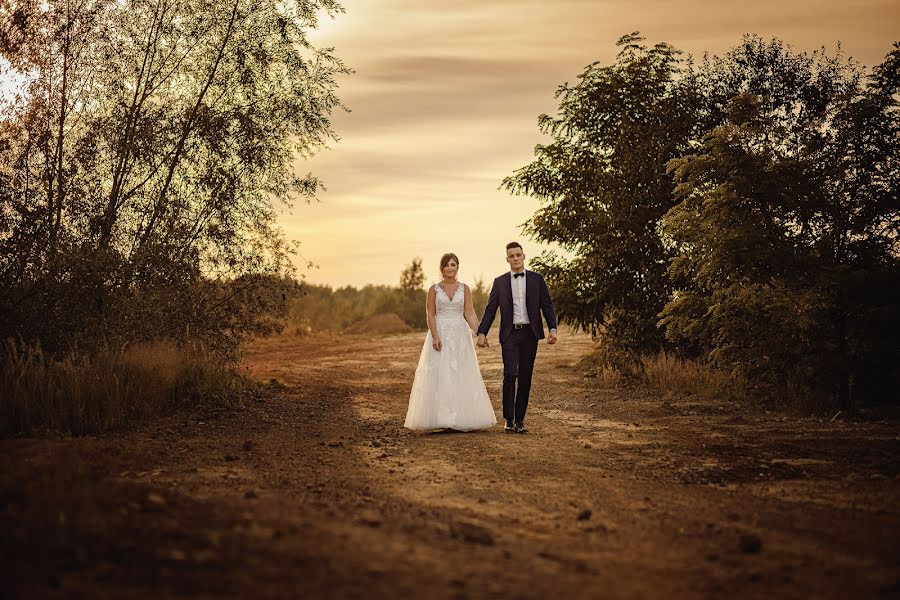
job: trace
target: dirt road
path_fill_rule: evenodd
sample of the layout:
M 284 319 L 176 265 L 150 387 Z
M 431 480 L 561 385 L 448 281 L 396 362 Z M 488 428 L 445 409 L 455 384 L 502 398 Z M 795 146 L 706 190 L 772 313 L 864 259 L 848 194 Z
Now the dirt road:
M 123 434 L 81 439 L 0 441 L 3 597 L 20 598 L 399 598 L 414 597 L 455 598 L 884 598 L 900 596 L 900 427 L 896 422 L 800 421 L 687 398 L 660 398 L 641 391 L 604 389 L 573 367 L 590 345 L 588 337 L 564 335 L 558 347 L 540 347 L 526 435 L 504 434 L 500 426 L 484 432 L 415 434 L 402 429 L 408 393 L 424 335 L 420 333 L 374 339 L 277 338 L 258 343 L 247 354 L 248 369 L 257 377 L 282 381 L 284 389 L 260 402 L 220 414 L 178 414 Z M 489 393 L 499 410 L 502 361 L 496 345 L 479 353 Z

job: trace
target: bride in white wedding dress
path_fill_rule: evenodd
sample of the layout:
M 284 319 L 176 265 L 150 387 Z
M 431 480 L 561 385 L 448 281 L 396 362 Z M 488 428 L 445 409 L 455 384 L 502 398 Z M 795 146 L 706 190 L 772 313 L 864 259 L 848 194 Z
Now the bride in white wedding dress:
M 457 281 L 459 261 L 455 254 L 449 253 L 443 256 L 440 263 L 443 280 L 429 289 L 426 301 L 427 322 L 429 327 L 415 374 L 404 427 L 416 430 L 450 429 L 464 431 L 486 428 L 496 424 L 497 420 L 481 375 L 472 335 L 477 330 L 478 324 L 469 287 Z

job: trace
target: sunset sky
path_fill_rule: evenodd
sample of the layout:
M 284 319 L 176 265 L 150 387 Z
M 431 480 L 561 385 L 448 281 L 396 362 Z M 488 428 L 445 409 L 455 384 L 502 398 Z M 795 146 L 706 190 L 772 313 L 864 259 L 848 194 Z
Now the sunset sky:
M 448 3 L 427 0 L 343 0 L 346 13 L 324 22 L 314 38 L 318 44 L 331 47 L 357 74 L 340 80 L 340 96 L 352 113 L 335 115 L 334 124 L 341 141 L 297 169 L 318 175 L 328 188 L 317 204 L 299 204 L 281 219 L 288 236 L 301 242 L 301 255 L 319 268 L 301 271 L 309 282 L 335 285 L 397 284 L 401 269 L 417 256 L 423 258 L 428 282 L 437 280 L 439 255 L 451 250 L 461 257 L 460 280 L 472 282 L 481 275 L 488 281 L 505 269 L 504 250 L 506 242 L 519 239 L 529 257 L 543 249 L 520 234 L 520 227 L 539 206 L 535 199 L 511 196 L 498 188 L 502 179 L 532 159 L 534 145 L 542 141 L 535 122 L 539 113 L 556 113 L 555 89 L 565 81 L 574 82 L 585 66 L 594 61 L 613 62 L 619 36 L 639 29 L 650 45 L 663 40 L 690 54 L 721 53 L 739 42 L 744 32 L 779 37 L 798 50 L 813 50 L 825 44 L 831 52 L 840 41 L 845 53 L 868 67 L 880 62 L 900 35 L 900 0 L 756 0 L 752 2 L 637 0 L 622 3 L 603 0 L 457 0 Z

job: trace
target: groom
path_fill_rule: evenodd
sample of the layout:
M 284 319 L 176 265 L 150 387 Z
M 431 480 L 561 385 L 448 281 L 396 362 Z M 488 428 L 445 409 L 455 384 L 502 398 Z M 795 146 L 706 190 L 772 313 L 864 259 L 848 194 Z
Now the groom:
M 477 346 L 482 347 L 488 346 L 486 338 L 499 306 L 501 315 L 499 340 L 501 345 L 504 370 L 503 387 L 503 413 L 506 432 L 525 433 L 524 419 L 528 402 L 533 369 L 539 340 L 545 337 L 540 314 L 542 313 L 549 328 L 549 345 L 557 342 L 557 323 L 553 304 L 543 277 L 539 274 L 524 268 L 525 255 L 519 242 L 511 242 L 506 246 L 506 260 L 512 269 L 494 280 L 487 305 L 478 330 Z

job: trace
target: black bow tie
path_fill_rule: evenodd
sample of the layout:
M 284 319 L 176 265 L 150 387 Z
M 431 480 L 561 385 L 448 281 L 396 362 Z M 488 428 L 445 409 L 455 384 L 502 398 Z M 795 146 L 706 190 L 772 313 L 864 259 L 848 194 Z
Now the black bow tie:
M 523 272 L 519 273 L 514 273 L 513 276 L 514 278 L 523 277 L 524 277 L 525 273 Z

